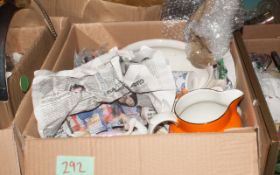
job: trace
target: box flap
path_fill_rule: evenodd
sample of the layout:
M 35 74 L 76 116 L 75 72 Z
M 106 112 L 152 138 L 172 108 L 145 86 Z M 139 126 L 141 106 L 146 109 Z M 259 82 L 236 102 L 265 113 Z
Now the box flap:
M 244 108 L 249 111 L 246 118 L 249 123 L 252 122 L 250 118 L 254 118 L 249 115 L 253 115 L 256 116 L 253 123 L 255 123 L 257 130 L 258 136 L 257 134 L 258 140 L 258 148 L 259 152 L 258 153 L 259 158 L 260 172 L 263 173 L 267 162 L 267 158 L 271 141 L 270 137 L 267 130 L 266 126 L 264 122 L 262 114 L 257 103 L 253 104 L 256 99 L 255 92 L 254 94 L 253 88 L 250 84 L 251 78 L 250 80 L 247 76 L 248 76 L 247 69 L 248 67 L 244 65 L 243 61 L 244 59 L 244 53 L 240 51 L 237 44 L 235 43 L 238 43 L 240 39 L 238 36 L 235 36 L 234 44 L 232 48 L 232 52 L 234 56 L 235 57 L 239 57 L 239 59 L 236 59 L 236 63 L 241 71 L 237 71 L 237 76 L 241 82 L 239 85 L 244 87 L 242 89 L 246 91 L 246 92 L 251 95 L 246 97 L 247 100 L 244 100 L 243 101 Z M 244 75 L 245 73 L 246 75 L 245 77 Z
M 280 38 L 280 24 L 268 24 L 264 25 L 247 25 L 243 27 L 243 39 L 253 39 L 270 38 Z
M 58 36 L 46 58 L 41 68 L 42 69 L 44 69 L 51 70 L 56 61 L 56 59 L 59 54 L 64 43 L 68 33 L 70 29 L 70 24 L 67 18 L 55 17 L 53 18 L 52 19 L 53 23 L 58 34 Z M 31 94 L 32 94 L 32 90 L 30 89 L 22 100 L 20 105 L 15 116 L 15 124 L 21 133 L 22 133 L 33 111 L 32 99 Z
M 29 90 L 27 94 L 26 94 L 22 100 L 20 105 L 15 116 L 14 122 L 16 126 L 19 130 L 22 133 L 33 111 L 33 106 L 32 101 L 31 90 Z
M 12 52 L 17 52 L 21 53 L 25 55 L 29 53 L 32 48 L 34 48 L 35 43 L 45 34 L 45 27 L 39 26 L 31 28 L 32 27 L 20 27 L 10 28 L 7 35 L 6 46 L 6 53 L 9 54 L 14 53 Z
M 272 149 L 276 152 L 272 153 L 271 145 L 273 141 L 277 141 L 278 139 L 275 127 L 267 105 L 262 92 L 260 85 L 258 81 L 255 73 L 250 59 L 242 38 L 241 34 L 239 32 L 235 32 L 235 41 L 237 44 L 239 52 L 241 56 L 242 65 L 244 66 L 244 70 L 247 75 L 248 79 L 248 83 L 250 83 L 252 88 L 251 92 L 252 92 L 257 100 L 255 101 L 257 102 L 255 106 L 257 112 L 260 114 L 258 118 L 257 117 L 259 125 L 258 130 L 259 135 L 260 163 L 261 173 L 270 174 L 274 173 L 274 168 L 271 168 L 270 164 L 275 164 L 277 159 L 272 160 L 271 154 L 277 154 L 277 149 Z M 257 45 L 265 45 L 264 43 L 260 43 Z M 276 40 L 275 38 L 271 40 Z
M 129 175 L 133 174 L 138 175 L 142 174 L 165 175 L 175 174 L 180 175 L 184 175 L 190 173 L 194 175 L 200 175 L 205 174 L 212 175 L 216 175 L 220 174 L 225 175 L 239 174 L 254 175 L 258 174 L 258 163 L 256 137 L 256 132 L 248 133 L 234 133 L 212 134 L 190 134 L 156 135 L 128 137 L 98 138 L 53 139 L 27 139 L 25 147 L 25 173 L 29 175 L 44 175 L 55 174 L 57 156 L 91 156 L 95 157 L 95 174 L 102 175 Z
M 106 22 L 119 21 L 123 21 L 158 20 L 160 19 L 161 6 L 158 5 L 149 7 L 137 7 L 131 6 L 99 0 L 51 0 L 53 1 L 46 0 L 42 0 L 41 2 L 46 10 L 50 16 L 63 16 L 68 17 L 73 22 Z M 39 10 L 33 1 L 31 8 Z
M 30 9 L 22 9 L 18 11 L 14 14 L 14 15 L 11 21 L 10 26 L 10 27 L 14 28 L 23 27 L 33 27 L 42 26 L 46 23 L 44 23 L 44 19 L 35 11 Z
M 71 25 L 68 19 L 69 18 L 59 17 L 52 17 L 51 19 L 55 28 L 56 32 L 58 33 L 58 37 L 57 37 L 55 42 L 46 59 L 41 68 L 42 69 L 51 70 L 53 66 L 57 60 L 58 55 L 59 55 L 67 37 L 68 36 Z
M 163 4 L 164 1 L 162 0 L 140 0 L 142 1 L 136 0 L 104 0 L 106 1 L 120 3 L 129 5 L 138 6 L 148 6 L 155 5 L 159 5 Z
M 9 87 L 10 103 L 11 101 L 13 112 L 17 111 L 18 107 L 19 106 L 21 101 L 25 94 L 25 93 L 21 91 L 19 84 L 21 75 L 24 75 L 28 77 L 30 84 L 32 83 L 32 80 L 34 76 L 34 70 L 38 69 L 40 68 L 48 53 L 54 41 L 48 30 L 44 26 L 44 29 L 42 35 L 35 40 L 31 49 L 28 50 L 24 55 L 21 61 L 16 66 L 13 71 L 13 75 L 8 79 Z M 32 33 L 29 33 L 29 37 L 32 37 Z M 30 41 L 27 39 L 23 41 L 22 42 Z M 38 29 L 40 28 L 42 27 L 38 27 Z M 36 30 L 35 28 L 32 30 Z
M 12 128 L 7 128 L 9 129 L 0 130 L 0 154 L 0 161 L 2 166 L 1 166 L 0 170 L 0 174 L 7 175 L 20 175 L 21 173 L 20 171 L 18 157 L 16 143 L 14 139 L 14 135 L 13 130 Z
M 48 38 L 49 34 L 45 26 L 38 26 L 36 27 L 13 27 L 9 29 L 7 36 L 6 49 L 6 53 L 10 55 L 14 52 L 18 52 L 24 55 L 19 63 L 15 67 L 13 70 L 12 75 L 8 80 L 9 101 L 0 103 L 1 115 L 2 120 L 0 122 L 0 128 L 7 128 L 12 121 L 15 114 L 17 108 L 24 94 L 20 89 L 20 76 L 25 75 L 29 77 L 29 80 L 31 80 L 33 76 L 33 70 L 37 67 L 41 66 L 44 53 L 48 52 L 47 48 L 50 47 L 53 41 L 52 38 Z M 41 48 L 43 43 L 45 47 Z M 40 50 L 41 52 L 36 51 L 34 50 Z
M 262 39 L 252 39 L 244 40 L 245 45 L 248 52 L 249 53 L 253 52 L 258 53 L 265 53 L 270 55 L 272 51 L 278 51 L 276 52 L 280 53 L 280 38 L 264 38 Z M 279 32 L 280 34 L 280 31 Z
M 0 123 L 0 129 L 4 129 L 8 127 L 9 127 L 12 122 L 13 118 L 13 113 L 9 102 L 4 102 L 0 103 L 1 118 Z
M 37 120 L 36 119 L 34 115 L 34 113 L 32 113 L 31 117 L 25 127 L 23 131 L 23 135 L 25 136 L 29 136 L 37 138 L 40 138 L 40 136 L 38 132 Z

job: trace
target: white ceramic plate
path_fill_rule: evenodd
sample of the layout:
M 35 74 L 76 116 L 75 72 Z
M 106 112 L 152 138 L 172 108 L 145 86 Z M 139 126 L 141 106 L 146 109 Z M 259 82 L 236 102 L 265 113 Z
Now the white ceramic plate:
M 186 44 L 186 43 L 179 41 L 175 40 L 161 39 L 152 39 L 150 40 L 145 40 L 134 43 L 131 44 L 124 48 L 126 50 L 130 50 L 137 51 L 143 46 L 147 46 L 157 50 L 160 50 L 165 56 L 169 62 L 173 71 L 193 71 L 196 69 L 189 61 L 186 56 L 185 50 Z
M 212 76 L 211 72 L 208 71 L 210 70 L 204 69 L 199 69 L 194 67 L 187 58 L 185 51 L 186 43 L 179 41 L 175 40 L 163 39 L 153 39 L 149 40 L 145 40 L 130 44 L 124 48 L 122 49 L 127 50 L 137 51 L 143 46 L 147 46 L 154 49 L 159 50 L 164 54 L 168 61 L 171 66 L 172 71 L 187 71 L 190 73 L 188 77 L 189 81 L 194 81 L 195 80 L 197 82 L 189 82 L 191 87 L 195 89 L 196 88 L 201 88 L 206 85 L 207 85 Z

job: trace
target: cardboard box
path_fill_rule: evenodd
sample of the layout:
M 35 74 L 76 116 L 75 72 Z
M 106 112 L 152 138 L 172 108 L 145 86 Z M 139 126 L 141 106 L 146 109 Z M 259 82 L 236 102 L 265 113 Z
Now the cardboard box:
M 244 92 L 245 96 L 241 104 L 243 122 L 245 127 L 225 133 L 201 133 L 179 134 L 157 135 L 127 136 L 106 138 L 94 138 L 40 139 L 38 133 L 36 120 L 32 112 L 31 99 L 25 101 L 23 110 L 16 116 L 15 123 L 20 129 L 25 137 L 23 144 L 25 174 L 32 175 L 44 175 L 55 174 L 57 168 L 56 163 L 58 156 L 86 156 L 95 157 L 94 169 L 95 174 L 102 175 L 112 174 L 116 175 L 131 174 L 164 174 L 168 175 L 173 174 L 188 174 L 188 173 L 200 175 L 205 173 L 214 175 L 221 174 L 243 174 L 250 175 L 263 174 L 265 171 L 266 161 L 271 141 L 267 131 L 267 127 L 264 122 L 258 105 L 252 105 L 255 98 L 250 82 L 246 74 L 246 68 L 242 61 L 235 39 L 230 46 L 236 67 L 237 79 L 237 88 Z M 73 25 L 63 48 L 52 70 L 57 71 L 73 68 L 73 57 L 75 50 L 79 50 L 83 48 L 94 48 L 104 44 L 104 42 L 108 43 L 108 49 L 114 46 L 121 48 L 129 44 L 140 40 L 158 38 L 169 38 L 173 35 L 168 35 L 162 33 L 164 26 L 161 22 L 123 22 L 115 23 L 77 24 Z M 181 28 L 183 23 L 173 25 L 174 29 Z M 183 40 L 183 32 L 181 38 Z
M 21 75 L 26 75 L 32 78 L 32 68 L 39 67 L 46 55 L 53 42 L 48 32 L 45 27 L 38 27 L 34 28 L 13 28 L 9 30 L 7 42 L 7 53 L 11 53 L 16 51 L 20 52 L 24 54 L 23 60 L 16 67 L 13 72 L 13 74 L 8 80 L 9 101 L 0 103 L 1 118 L 0 123 L 1 127 L 0 134 L 0 163 L 7 165 L 0 169 L 0 174 L 11 174 L 16 175 L 20 174 L 19 164 L 15 136 L 13 131 L 13 127 L 9 127 L 13 119 L 14 115 L 21 100 L 24 95 L 24 93 L 20 90 L 19 79 Z M 32 53 L 34 50 L 41 49 L 43 44 L 46 45 L 46 50 L 41 53 L 35 55 Z M 38 62 L 32 66 L 31 64 L 35 62 L 38 58 Z M 35 45 L 36 42 L 39 45 Z
M 146 6 L 157 5 L 161 5 L 163 4 L 163 0 L 144 0 L 140 1 L 136 0 L 105 0 L 107 1 L 119 3 L 130 5 L 137 6 Z
M 12 76 L 8 80 L 9 93 L 10 97 L 8 102 L 0 104 L 1 117 L 0 124 L 0 164 L 3 165 L 0 169 L 0 174 L 19 175 L 21 174 L 22 160 L 23 159 L 21 150 L 18 146 L 22 142 L 18 136 L 18 130 L 11 124 L 23 97 L 25 94 L 19 89 L 19 79 L 21 75 L 27 75 L 31 84 L 34 71 L 40 68 L 42 64 L 52 63 L 56 60 L 47 61 L 50 58 L 58 56 L 58 51 L 50 48 L 53 46 L 58 49 L 64 43 L 67 33 L 70 28 L 70 24 L 66 18 L 51 18 L 59 35 L 55 41 L 51 35 L 44 23 L 36 23 L 36 17 L 32 23 L 29 23 L 26 17 L 35 16 L 28 10 L 19 11 L 17 15 L 22 17 L 19 19 L 15 17 L 10 26 L 13 27 L 9 30 L 6 48 L 8 53 L 16 51 L 24 53 L 24 56 L 19 64 L 15 68 Z
M 272 117 L 268 107 L 260 85 L 257 77 L 252 66 L 251 60 L 248 55 L 249 52 L 264 53 L 270 54 L 274 50 L 280 53 L 280 24 L 271 24 L 269 25 L 257 25 L 245 26 L 243 29 L 243 35 L 236 33 L 239 37 L 237 38 L 243 38 L 238 41 L 238 45 L 240 52 L 244 55 L 242 60 L 247 70 L 247 74 L 252 85 L 254 94 L 256 95 L 257 103 L 259 107 L 263 117 L 264 122 L 267 128 L 267 131 L 271 140 L 269 151 L 269 154 L 267 158 L 266 174 L 274 174 L 275 165 L 277 160 L 279 141 Z M 274 64 L 270 65 L 274 67 Z
M 40 1 L 47 12 L 49 16 L 61 16 L 68 17 L 71 22 L 85 23 L 92 22 L 106 22 L 127 21 L 152 21 L 160 19 L 161 9 L 161 5 L 156 5 L 149 7 L 138 7 L 100 0 L 42 0 Z M 35 3 L 34 4 L 33 0 L 30 8 L 37 10 L 40 15 L 40 11 Z
M 43 5 L 49 15 L 53 17 L 69 17 L 70 21 L 81 22 L 94 22 L 123 21 L 148 20 L 157 20 L 160 18 L 161 6 L 153 6 L 148 8 L 140 7 L 135 7 L 114 3 L 109 2 L 105 2 L 101 0 L 89 0 L 91 1 L 83 0 L 73 0 L 57 1 L 55 0 L 51 1 L 45 0 L 47 1 L 40 1 Z M 22 147 L 24 147 L 24 142 L 21 136 L 24 129 L 28 121 L 25 117 L 30 117 L 33 109 L 32 107 L 31 92 L 29 91 L 22 100 L 21 104 L 18 108 L 16 115 L 17 120 L 15 122 L 17 125 L 14 130 L 15 136 L 15 140 L 17 141 L 18 149 L 18 155 L 21 162 L 23 162 L 23 156 Z M 53 65 L 56 61 L 56 59 L 65 40 L 56 40 L 45 62 L 41 68 L 44 69 L 52 69 Z M 36 11 L 37 18 L 34 18 L 34 14 L 29 13 L 22 15 L 22 19 L 28 19 L 32 18 L 33 22 L 29 23 L 28 21 L 24 20 L 17 20 L 17 24 L 26 25 L 34 27 L 34 23 L 42 23 L 42 19 L 43 17 L 37 5 L 33 1 L 28 9 Z M 66 31 L 62 31 L 60 35 L 63 35 L 64 39 L 68 33 Z M 21 164 L 22 172 L 24 168 L 23 163 L 22 163 Z M 55 27 L 63 27 L 61 23 L 61 25 Z M 22 112 L 26 115 L 21 116 Z
M 25 93 L 21 90 L 20 85 L 20 77 L 24 75 L 28 77 L 29 81 L 31 82 L 33 78 L 33 71 L 40 67 L 44 60 L 46 56 L 54 41 L 54 40 L 49 33 L 46 27 L 42 26 L 32 27 L 32 28 L 28 27 L 12 28 L 8 31 L 6 46 L 6 52 L 9 56 L 14 52 L 18 52 L 24 55 L 21 61 L 17 64 L 13 70 L 11 77 L 8 78 L 7 82 L 9 98 L 8 102 L 0 102 L 0 108 L 2 112 L 3 110 L 1 121 L 1 127 L 5 127 L 10 124 L 17 109 Z M 33 52 L 36 50 L 42 50 L 38 53 Z

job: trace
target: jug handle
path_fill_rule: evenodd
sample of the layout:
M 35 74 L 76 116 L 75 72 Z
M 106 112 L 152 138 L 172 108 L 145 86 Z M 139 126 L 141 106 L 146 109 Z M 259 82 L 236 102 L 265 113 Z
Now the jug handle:
M 156 128 L 161 124 L 165 122 L 168 122 L 177 123 L 177 118 L 175 114 L 171 112 L 166 112 L 168 113 L 163 113 L 157 114 L 152 117 L 152 119 L 150 119 L 149 123 L 149 127 L 148 132 L 149 134 L 153 134 L 154 133 Z

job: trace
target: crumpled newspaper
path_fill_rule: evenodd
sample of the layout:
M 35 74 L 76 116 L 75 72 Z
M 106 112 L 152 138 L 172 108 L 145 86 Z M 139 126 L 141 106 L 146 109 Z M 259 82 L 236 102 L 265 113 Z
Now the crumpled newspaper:
M 276 68 L 270 67 L 266 70 L 264 68 L 271 59 L 269 56 L 270 55 L 262 54 L 251 53 L 250 55 L 252 62 L 252 64 L 260 84 L 263 94 L 264 95 L 271 114 L 273 119 L 275 123 L 280 123 L 280 108 L 279 110 L 280 102 L 280 90 L 279 92 L 280 84 L 280 76 L 278 71 Z
M 72 70 L 61 71 L 56 73 L 45 70 L 40 70 L 35 72 L 35 77 L 33 81 L 32 92 L 33 103 L 35 116 L 37 120 L 39 133 L 41 137 L 53 137 L 58 131 L 68 115 L 91 110 L 103 103 L 110 103 L 132 92 L 139 96 L 143 95 L 149 97 L 155 109 L 158 113 L 172 111 L 173 104 L 175 99 L 176 87 L 169 63 L 166 60 L 163 54 L 159 51 L 143 46 L 136 54 L 131 51 L 117 50 L 116 48 L 105 54 L 96 58 L 93 60 Z
M 280 84 L 280 78 L 279 73 L 275 71 L 266 71 L 262 72 L 262 70 L 258 70 L 257 67 L 257 65 L 253 64 L 253 66 L 254 68 L 260 84 L 267 103 L 274 121 L 276 123 L 280 123 L 280 112 L 279 108 L 280 102 L 280 90 L 279 92 Z

